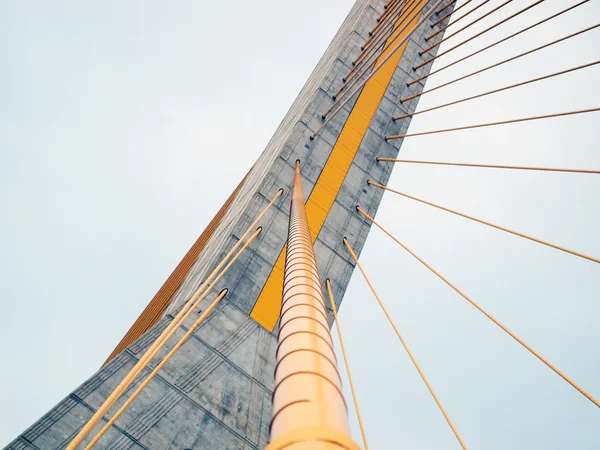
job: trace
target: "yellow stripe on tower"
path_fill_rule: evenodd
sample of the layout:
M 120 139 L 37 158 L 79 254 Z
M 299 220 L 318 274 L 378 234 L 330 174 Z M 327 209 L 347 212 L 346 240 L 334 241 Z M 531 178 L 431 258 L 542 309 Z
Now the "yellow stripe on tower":
M 402 56 L 407 44 L 404 44 L 366 84 L 348 118 L 332 151 L 329 158 L 314 187 L 306 204 L 306 211 L 313 242 L 315 241 L 337 196 L 352 162 L 356 155 L 363 138 L 376 112 Z M 284 272 L 285 252 L 285 247 L 280 254 L 272 271 L 267 280 L 250 316 L 268 330 L 273 331 L 280 314 Z M 393 40 L 398 42 L 405 37 L 418 20 L 418 15 L 406 26 L 404 31 Z M 379 57 L 377 63 L 387 57 L 395 45 L 390 45 L 388 50 Z M 427 0 L 421 0 L 419 7 L 422 8 L 426 4 Z M 400 17 L 398 22 L 404 21 L 406 17 Z

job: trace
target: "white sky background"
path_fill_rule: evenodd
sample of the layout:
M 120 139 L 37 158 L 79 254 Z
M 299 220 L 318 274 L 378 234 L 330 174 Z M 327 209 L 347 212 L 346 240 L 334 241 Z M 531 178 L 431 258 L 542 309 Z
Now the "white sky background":
M 9 442 L 97 370 L 266 145 L 352 5 L 352 0 L 287 2 L 223 2 L 116 2 L 0 2 L 0 192 L 3 212 L 0 224 L 0 282 L 3 288 L 0 330 L 0 446 Z M 360 259 L 470 449 L 600 449 L 600 411 L 505 334 L 375 227 Z M 386 193 L 377 218 L 411 248 L 586 389 L 600 399 L 599 265 Z M 594 256 L 600 256 L 598 225 L 600 176 L 397 165 L 389 186 Z M 344 301 L 341 318 L 372 449 L 459 449 L 458 445 L 359 273 L 355 273 Z M 598 114 L 406 139 L 400 156 L 417 159 L 600 169 Z M 414 118 L 411 132 L 600 106 L 600 67 L 596 67 Z M 423 97 L 419 109 L 600 59 L 598 30 Z M 593 0 L 577 10 L 430 78 L 430 87 L 596 23 L 600 18 L 600 6 Z M 438 61 L 445 64 L 578 1 L 548 0 L 527 13 Z M 535 1 L 516 0 L 502 10 L 448 41 L 448 47 Z M 502 2 L 493 0 L 475 14 L 475 18 Z

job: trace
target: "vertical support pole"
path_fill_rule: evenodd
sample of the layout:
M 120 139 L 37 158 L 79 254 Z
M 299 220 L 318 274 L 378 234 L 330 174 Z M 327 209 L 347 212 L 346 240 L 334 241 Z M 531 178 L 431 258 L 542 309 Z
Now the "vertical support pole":
M 266 450 L 361 450 L 350 436 L 347 406 L 342 392 L 341 381 L 327 318 L 326 308 L 306 214 L 300 174 L 300 164 L 297 160 L 292 194 L 284 276 L 283 293 L 275 373 L 275 386 L 273 394 L 273 412 L 270 431 L 271 442 Z

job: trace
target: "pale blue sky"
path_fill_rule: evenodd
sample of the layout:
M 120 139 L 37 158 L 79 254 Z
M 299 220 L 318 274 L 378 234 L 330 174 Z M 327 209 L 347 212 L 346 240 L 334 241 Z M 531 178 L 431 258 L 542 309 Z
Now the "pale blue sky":
M 3 287 L 0 335 L 0 405 L 0 445 L 4 445 L 96 371 L 265 146 L 352 5 L 352 0 L 288 2 L 223 2 L 84 2 L 0 1 L 0 171 L 3 218 L 0 225 L 0 282 Z M 600 411 L 519 346 L 376 228 L 360 258 L 470 449 L 600 449 Z M 591 393 L 600 399 L 599 315 L 600 266 L 387 193 L 377 218 L 413 249 Z M 600 256 L 600 176 L 410 166 L 396 167 L 389 186 L 594 256 Z M 459 447 L 358 272 L 353 277 L 341 314 L 371 448 L 452 449 Z M 400 154 L 405 158 L 600 169 L 600 154 L 597 150 L 599 114 L 407 139 Z M 416 131 L 600 106 L 600 68 L 595 68 L 416 117 L 410 131 Z M 599 30 L 422 98 L 420 109 L 599 59 Z M 431 78 L 427 88 L 598 22 L 599 3 L 592 1 L 565 16 Z M 443 59 L 443 64 L 577 2 L 550 0 Z M 518 0 L 463 34 L 467 37 L 533 2 Z M 500 3 L 494 0 L 480 10 L 482 14 Z M 459 34 L 446 48 L 464 39 Z

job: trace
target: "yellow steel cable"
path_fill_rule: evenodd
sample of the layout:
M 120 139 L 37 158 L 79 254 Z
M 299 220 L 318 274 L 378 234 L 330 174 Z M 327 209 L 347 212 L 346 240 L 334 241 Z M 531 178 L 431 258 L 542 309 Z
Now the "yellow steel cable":
M 600 23 L 599 23 L 558 39 L 532 49 L 496 63 L 447 82 L 415 94 L 400 100 L 401 103 L 408 101 L 434 91 L 484 72 L 533 53 L 564 41 L 600 27 Z M 567 11 L 568 9 L 553 16 L 553 18 Z M 479 51 L 462 59 L 463 60 L 485 49 Z M 570 8 L 571 9 L 584 3 L 583 2 Z M 489 48 L 496 44 L 494 44 L 485 48 Z M 434 72 L 439 72 L 440 69 Z M 445 67 L 451 67 L 449 65 Z
M 384 45 L 386 36 L 389 37 L 397 29 L 399 20 L 404 13 L 406 6 L 410 7 L 412 3 L 408 3 L 408 0 L 403 0 L 403 1 L 394 6 L 394 15 L 386 18 L 385 23 L 386 27 L 382 28 L 375 33 L 369 33 L 370 36 L 363 46 L 361 46 L 361 52 L 352 63 L 352 67 L 358 65 L 361 60 L 365 58 L 367 54 L 371 52 L 375 48 L 380 45 Z M 345 80 L 357 67 L 353 67 L 343 80 Z
M 505 2 L 490 11 L 482 16 L 481 16 L 458 30 L 446 36 L 439 41 L 425 49 L 421 51 L 418 51 L 419 55 L 423 55 L 431 50 L 456 35 L 475 24 L 512 2 L 512 0 L 506 0 Z M 538 1 L 544 1 L 540 0 Z
M 385 136 L 385 140 L 394 139 L 399 139 L 407 137 L 427 135 L 441 133 L 471 129 L 493 126 L 508 124 L 531 121 L 543 119 L 553 118 L 574 115 L 596 112 L 600 111 L 600 107 L 564 112 L 522 118 L 505 120 L 501 121 L 472 125 L 444 129 L 406 134 Z
M 172 327 L 165 339 L 162 343 L 152 355 L 151 358 L 155 356 L 168 340 L 174 335 L 177 330 L 194 311 L 195 309 L 208 294 L 210 292 L 210 288 L 220 281 L 220 280 L 232 265 L 258 235 L 262 231 L 262 227 L 259 227 L 248 239 L 231 260 L 218 275 L 211 284 L 196 300 L 187 311 L 180 319 L 176 326 Z M 109 427 L 105 427 L 106 429 L 101 430 L 102 435 Z M 140 371 L 135 376 L 139 375 Z M 176 320 L 174 319 L 172 323 Z
M 338 91 L 332 98 L 337 100 L 341 92 L 345 90 L 342 96 L 357 83 L 375 66 L 378 57 L 386 52 L 402 34 L 406 29 L 421 12 L 423 7 L 421 0 L 412 0 L 401 10 L 397 21 L 392 25 L 392 29 L 388 36 L 375 46 L 375 51 L 371 53 L 365 61 L 360 62 L 361 58 L 357 58 L 355 62 L 356 66 L 342 79 L 344 83 Z M 337 104 L 335 102 L 323 115 L 325 118 Z M 420 5 L 421 9 L 417 9 Z
M 268 210 L 281 195 L 284 189 L 280 189 L 271 201 L 217 266 L 202 284 L 195 292 L 161 334 L 148 349 L 141 358 L 93 415 L 75 437 L 67 447 L 66 450 L 75 450 L 121 395 L 158 352 L 164 344 L 175 332 L 184 319 L 182 319 L 187 313 L 192 311 L 209 292 L 210 283 L 214 284 L 213 279 L 223 267 L 223 266 Z M 224 274 L 224 270 L 218 277 L 219 279 Z
M 452 5 L 456 3 L 456 0 L 451 0 L 450 2 L 443 6 L 435 12 L 436 17 L 437 16 L 443 11 L 448 8 Z M 461 5 L 461 7 L 455 9 L 454 11 L 458 11 L 463 5 Z M 467 4 L 472 0 L 468 0 L 464 3 Z
M 393 11 L 397 8 L 398 4 L 394 4 L 391 8 L 385 10 L 383 14 L 377 19 L 377 23 L 375 27 L 368 33 L 369 36 L 361 47 L 361 52 L 365 51 L 371 46 L 374 39 L 378 39 L 382 31 L 389 22 L 391 16 Z M 360 56 L 362 53 L 358 55 Z
M 356 74 L 355 72 L 360 71 L 365 67 L 363 60 L 372 61 L 374 55 L 380 55 L 386 48 L 386 41 L 389 41 L 391 36 L 393 36 L 397 29 L 402 25 L 403 21 L 400 20 L 405 13 L 406 2 L 400 3 L 397 13 L 392 19 L 388 19 L 388 23 L 386 27 L 381 29 L 375 34 L 371 36 L 365 45 L 361 47 L 361 52 L 358 56 L 352 63 L 352 67 L 342 79 L 344 84 L 333 97 L 337 96 L 345 86 Z M 408 8 L 413 4 L 411 3 L 406 7 Z M 410 0 L 413 2 L 416 0 Z
M 586 64 L 567 69 L 561 71 L 538 77 L 521 82 L 468 97 L 429 108 L 411 113 L 400 115 L 392 118 L 394 120 L 398 120 L 410 117 L 424 113 L 440 109 L 475 99 L 505 91 L 555 77 L 558 76 L 594 66 L 600 64 L 600 59 Z
M 453 50 L 483 35 L 489 31 L 507 22 L 538 5 L 540 4 L 545 0 L 537 0 L 536 2 L 520 10 L 506 18 L 494 24 L 478 33 L 474 35 L 445 51 L 438 54 L 426 61 L 422 63 L 415 67 L 415 69 L 422 67 L 437 58 L 444 55 Z M 431 36 L 430 37 L 434 36 L 435 34 Z
M 359 269 L 374 295 L 387 318 L 393 328 L 419 374 L 423 380 L 426 386 L 453 432 L 463 449 L 466 450 L 467 448 L 444 408 L 427 379 L 421 369 L 416 360 L 383 303 L 375 289 L 371 283 L 351 246 L 346 238 L 344 236 L 343 241 Z
M 367 47 L 372 44 L 372 41 L 381 34 L 381 31 L 384 25 L 390 25 L 390 18 L 394 16 L 398 11 L 398 7 L 403 5 L 407 0 L 398 0 L 391 5 L 388 7 L 386 7 L 386 11 L 377 19 L 377 23 L 375 27 L 368 33 L 369 36 L 361 48 L 361 50 L 366 50 Z
M 373 29 L 372 32 L 374 32 L 384 19 L 390 14 L 391 10 L 396 3 L 402 0 L 392 0 L 385 5 L 384 4 L 384 9 L 383 11 L 376 20 L 377 24 L 376 25 Z
M 375 220 L 358 205 L 357 210 L 366 218 L 374 224 L 401 246 L 420 262 L 460 295 L 520 344 L 563 379 L 598 407 L 600 407 L 600 403 L 546 359 L 507 328 L 479 305 L 422 259 L 401 242 Z
M 378 40 L 383 32 L 382 30 L 386 29 L 389 30 L 393 25 L 393 20 L 391 23 L 391 27 L 389 27 L 391 18 L 399 11 L 398 7 L 402 5 L 403 0 L 399 0 L 398 2 L 394 4 L 391 8 L 387 9 L 385 14 L 380 17 L 376 26 L 369 32 L 369 36 L 361 48 L 361 51 L 365 51 L 372 46 L 374 41 Z
M 561 168 L 536 167 L 530 166 L 499 165 L 464 163 L 441 162 L 433 161 L 404 160 L 382 157 L 376 157 L 377 161 L 399 163 L 410 163 L 430 165 L 455 166 L 466 167 L 491 168 L 500 169 L 514 169 L 519 170 L 542 171 L 570 173 L 596 174 L 600 174 L 600 170 L 575 169 Z
M 330 280 L 326 279 L 326 285 L 329 298 L 337 329 L 345 365 L 356 411 L 365 449 L 368 450 L 368 445 L 364 426 L 360 412 L 358 401 L 352 377 L 348 359 L 337 314 L 337 309 L 335 305 L 334 297 L 332 292 Z
M 440 33 L 444 31 L 449 27 L 454 25 L 465 17 L 474 12 L 483 6 L 491 0 L 484 0 L 484 1 L 461 16 L 456 18 L 447 25 L 441 28 L 432 34 L 424 38 L 426 42 Z M 431 28 L 440 23 L 449 15 L 455 15 L 455 10 L 453 12 L 445 16 L 432 24 L 431 23 Z
M 408 86 L 418 82 L 463 61 L 511 39 L 548 21 L 549 21 L 590 1 L 591 0 L 584 0 L 541 20 L 514 33 L 480 49 L 454 61 L 438 69 L 431 71 L 428 73 L 407 83 Z M 457 48 L 469 41 L 470 39 L 463 41 L 446 51 L 439 53 L 434 57 L 425 62 L 426 64 L 456 48 Z M 418 69 L 415 66 L 413 70 Z
M 600 259 L 553 244 L 509 229 L 459 212 L 409 195 L 382 185 L 376 182 L 368 180 L 369 185 L 375 186 L 422 203 L 451 213 L 486 225 L 532 241 L 582 258 L 596 263 L 600 263 Z
M 370 76 L 364 81 L 364 85 L 372 75 L 382 67 L 401 46 L 418 26 L 424 21 L 423 18 L 408 34 L 383 61 L 376 66 L 377 58 L 372 59 L 378 55 L 378 52 L 373 53 L 367 58 L 367 62 L 363 62 L 360 68 L 354 74 L 354 80 L 348 84 L 348 78 L 350 73 L 343 79 L 345 84 L 340 89 L 334 96 L 335 100 L 329 109 L 321 115 L 324 120 L 329 114 L 350 91 L 354 86 L 362 80 L 364 75 L 368 72 L 371 62 L 374 66 Z M 407 6 L 405 10 L 401 12 L 400 16 L 384 46 L 379 54 L 383 54 L 406 29 L 421 12 L 423 8 L 423 6 L 415 11 L 416 7 L 422 5 L 421 1 L 412 0 Z M 395 31 L 403 24 L 405 24 L 399 32 Z M 409 19 L 408 16 L 414 11 L 414 13 Z M 430 8 L 428 15 L 431 15 L 432 12 Z M 362 69 L 366 70 L 359 74 Z M 345 89 L 343 93 L 340 92 Z M 360 58 L 356 60 L 358 62 Z
M 406 9 L 401 10 L 397 20 L 392 26 L 390 33 L 387 35 L 382 35 L 379 42 L 368 52 L 357 58 L 353 65 L 355 65 L 346 75 L 342 80 L 344 84 L 340 88 L 332 97 L 336 101 L 341 93 L 351 88 L 362 79 L 362 77 L 377 63 L 377 58 L 385 52 L 406 29 L 411 22 L 419 15 L 420 10 L 414 10 L 421 4 L 421 0 L 412 0 L 406 5 Z M 334 103 L 322 116 L 327 116 L 337 104 Z M 408 17 L 414 12 L 414 13 L 409 19 Z M 366 57 L 366 60 L 360 61 Z
M 439 0 L 425 13 L 424 13 L 418 22 L 407 34 L 404 38 L 400 40 L 385 58 L 378 64 L 374 68 L 368 77 L 360 83 L 352 93 L 347 95 L 346 99 L 338 107 L 333 113 L 329 115 L 322 125 L 311 135 L 310 139 L 313 140 L 325 127 L 344 107 L 381 68 L 383 67 L 408 40 L 412 35 L 433 13 L 443 0 Z M 337 104 L 340 100 L 339 98 L 333 105 Z M 350 91 L 346 91 L 347 94 Z
M 131 396 L 127 400 L 85 448 L 85 450 L 91 449 L 129 406 L 174 354 L 187 340 L 191 335 L 226 294 L 228 290 L 224 289 L 199 317 L 184 335 L 172 348 L 165 356 L 156 367 L 144 380 Z M 255 237 L 258 233 L 257 231 L 253 237 Z M 251 237 L 250 241 L 254 239 Z
M 231 266 L 259 234 L 263 230 L 260 226 L 248 239 L 231 260 L 214 280 L 214 281 L 194 303 L 181 318 L 176 327 L 174 326 L 163 343 L 164 344 L 169 339 L 193 312 L 195 309 L 210 291 L 210 287 L 215 285 L 221 279 Z M 107 431 L 103 429 L 102 433 Z M 155 356 L 157 352 L 152 355 Z M 162 348 L 162 344 L 159 349 Z
M 465 6 L 469 4 L 472 0 L 467 0 L 467 1 L 462 4 L 462 5 L 450 12 L 445 15 L 430 25 L 431 28 L 433 28 L 447 18 L 456 13 Z M 438 10 L 435 14 L 436 16 L 453 4 L 456 3 L 456 0 L 453 0 L 445 6 Z

